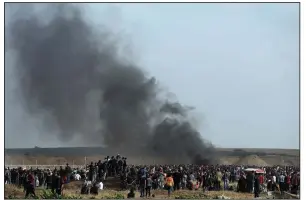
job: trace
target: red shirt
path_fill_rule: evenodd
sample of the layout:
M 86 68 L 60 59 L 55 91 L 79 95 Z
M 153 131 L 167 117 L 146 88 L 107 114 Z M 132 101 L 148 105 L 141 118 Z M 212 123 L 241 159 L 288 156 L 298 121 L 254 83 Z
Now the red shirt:
M 289 184 L 290 184 L 290 181 L 291 177 L 289 176 L 286 177 L 287 179 L 286 183 Z
M 292 184 L 294 185 L 298 185 L 298 179 L 297 175 L 293 175 L 292 180 Z
M 260 175 L 259 178 L 259 183 L 262 184 L 264 183 L 264 179 L 263 175 Z
M 61 183 L 64 184 L 66 183 L 67 179 L 67 177 L 65 176 L 63 177 L 62 178 Z
M 35 179 L 33 175 L 31 174 L 29 174 L 28 177 L 28 181 L 29 181 L 31 185 L 35 186 Z

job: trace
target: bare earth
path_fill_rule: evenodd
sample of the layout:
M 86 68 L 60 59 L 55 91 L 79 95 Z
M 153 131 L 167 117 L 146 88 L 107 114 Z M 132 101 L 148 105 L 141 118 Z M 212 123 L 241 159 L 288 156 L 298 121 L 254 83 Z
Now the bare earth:
M 5 159 L 6 165 L 63 165 L 67 163 L 71 165 L 84 165 L 85 163 L 96 162 L 99 160 L 103 160 L 105 156 L 118 154 L 117 153 L 111 152 L 104 148 L 96 147 L 87 147 L 83 148 L 43 148 L 21 149 L 5 149 Z M 297 149 L 242 149 L 217 148 L 217 154 L 221 159 L 221 163 L 225 164 L 248 165 L 266 166 L 281 165 L 300 165 L 300 151 Z M 136 156 L 124 155 L 124 152 L 118 152 L 122 155 L 128 157 L 128 162 L 132 164 L 166 164 L 161 158 L 149 156 Z

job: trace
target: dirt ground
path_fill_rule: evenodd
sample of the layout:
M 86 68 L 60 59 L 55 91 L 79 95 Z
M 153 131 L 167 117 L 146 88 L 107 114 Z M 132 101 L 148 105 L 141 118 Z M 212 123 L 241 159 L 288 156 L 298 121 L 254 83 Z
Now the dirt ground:
M 64 165 L 68 163 L 75 166 L 87 164 L 91 162 L 96 162 L 99 160 L 104 160 L 107 151 L 90 148 L 47 148 L 34 148 L 32 149 L 6 149 L 5 164 L 10 165 Z M 300 156 L 299 150 L 291 149 L 226 149 L 218 148 L 217 152 L 220 159 L 220 163 L 225 164 L 250 165 L 257 165 L 259 166 L 264 165 L 268 166 L 279 165 L 300 165 Z M 149 156 L 129 156 L 122 154 L 123 156 L 127 156 L 130 164 L 165 164 L 165 162 L 162 158 Z
M 163 190 L 154 190 L 150 192 L 152 196 L 148 198 L 150 199 L 155 198 L 159 199 L 217 199 L 223 196 L 233 199 L 252 199 L 254 198 L 253 194 L 247 193 L 240 193 L 233 191 L 208 191 L 204 192 L 201 190 L 194 190 L 192 191 L 188 190 L 184 190 L 176 191 L 172 193 L 170 198 L 167 196 L 167 191 Z M 98 195 L 81 195 L 80 190 L 82 183 L 81 181 L 77 181 L 69 183 L 64 186 L 64 195 L 63 199 L 122 199 L 126 198 L 129 191 L 118 190 L 120 183 L 116 180 L 111 180 L 105 181 L 104 185 L 105 189 L 102 191 L 100 191 Z M 23 199 L 25 194 L 22 189 L 17 187 L 13 185 L 5 185 L 5 199 Z M 46 190 L 42 188 L 36 188 L 36 195 L 41 199 L 51 199 L 54 197 L 50 190 Z M 272 196 L 268 196 L 267 193 L 261 193 L 260 197 L 264 199 L 281 198 L 281 194 L 274 193 Z M 297 199 L 297 197 L 293 195 L 287 195 L 285 199 Z M 135 192 L 135 199 L 142 199 L 139 192 Z
M 219 196 L 225 195 L 224 196 L 236 199 L 252 199 L 254 195 L 247 193 L 239 193 L 231 191 L 214 191 L 204 192 L 200 190 L 196 191 L 184 190 L 176 191 L 172 193 L 170 198 L 168 196 L 166 190 L 156 190 L 151 192 L 151 195 L 154 195 L 154 198 L 160 199 L 213 199 Z M 79 199 L 81 198 L 86 199 L 121 199 L 126 198 L 129 191 L 122 191 L 114 189 L 107 188 L 99 193 L 98 195 L 81 195 L 80 192 L 81 183 L 75 182 L 66 185 L 63 193 L 67 198 L 72 199 L 72 198 Z M 24 198 L 25 193 L 19 188 L 15 186 L 9 185 L 5 185 L 5 199 L 17 199 Z M 50 189 L 46 195 L 46 191 L 40 188 L 36 188 L 36 195 L 42 199 L 51 198 L 51 194 Z M 139 192 L 135 192 L 135 199 L 142 199 Z

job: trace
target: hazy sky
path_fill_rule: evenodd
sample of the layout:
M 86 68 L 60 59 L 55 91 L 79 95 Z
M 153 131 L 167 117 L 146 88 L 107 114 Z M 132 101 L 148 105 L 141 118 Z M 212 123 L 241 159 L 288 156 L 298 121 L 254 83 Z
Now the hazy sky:
M 299 148 L 299 4 L 267 4 L 207 4 L 150 4 L 145 4 L 81 4 L 87 17 L 98 27 L 105 24 L 114 31 L 123 35 L 121 44 L 125 44 L 135 62 L 156 78 L 163 87 L 175 94 L 177 98 L 181 103 L 190 105 L 196 108 L 194 115 L 198 120 L 198 125 L 203 136 L 217 146 L 222 147 L 279 148 Z M 5 141 L 7 147 L 32 147 L 40 141 L 39 137 L 34 141 L 14 141 L 18 130 L 17 125 L 21 125 L 33 131 L 33 135 L 37 135 L 37 123 L 27 117 L 21 107 L 11 98 L 14 88 L 12 81 L 8 80 L 11 75 L 9 69 L 6 69 L 6 102 L 6 113 L 17 120 L 13 122 L 6 120 L 6 137 Z M 49 139 L 44 146 L 54 146 L 55 140 Z

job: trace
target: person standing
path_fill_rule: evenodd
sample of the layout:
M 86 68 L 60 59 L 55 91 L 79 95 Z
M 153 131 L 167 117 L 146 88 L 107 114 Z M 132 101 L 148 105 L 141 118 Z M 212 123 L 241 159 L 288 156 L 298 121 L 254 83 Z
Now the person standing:
M 256 174 L 254 178 L 254 197 L 257 198 L 259 197 L 260 189 L 260 184 L 258 175 Z
M 281 175 L 279 177 L 279 185 L 281 193 L 282 194 L 283 194 L 285 190 L 285 177 L 283 173 L 281 173 Z
M 89 180 L 93 182 L 96 180 L 94 180 L 95 176 L 94 178 L 95 167 L 92 161 L 89 166 Z
M 293 174 L 291 184 L 292 184 L 291 191 L 292 194 L 297 194 L 298 186 L 298 179 L 297 172 L 293 172 L 295 173 Z
M 150 197 L 151 195 L 152 181 L 153 183 L 152 178 L 150 175 L 147 175 L 146 184 L 146 197 Z
M 179 190 L 180 188 L 180 184 L 181 186 L 180 182 L 182 178 L 181 176 L 182 176 L 180 172 L 179 172 L 177 169 L 173 175 L 174 185 L 174 190 Z
M 146 175 L 142 175 L 144 176 L 141 176 L 140 181 L 139 188 L 140 186 L 140 197 L 144 197 L 145 195 L 146 180 Z
M 52 187 L 52 173 L 50 170 L 47 175 L 46 184 L 46 189 L 51 189 Z
M 62 191 L 63 181 L 62 183 L 63 178 L 57 173 L 55 173 L 55 179 L 54 186 L 56 198 L 58 198 L 62 195 Z
M 33 172 L 30 172 L 28 176 L 27 177 L 27 181 L 26 192 L 25 197 L 26 199 L 29 195 L 33 195 L 31 196 L 36 197 L 35 190 L 35 178 L 33 174 Z
M 11 172 L 9 168 L 7 168 L 9 167 L 5 168 L 5 184 L 11 184 Z
M 172 175 L 167 175 L 166 182 L 166 188 L 168 192 L 168 197 L 172 196 L 171 195 L 171 193 L 173 189 L 174 183 L 174 179 L 173 181 Z
M 286 175 L 286 179 L 285 177 L 286 185 L 285 183 L 286 187 L 285 185 L 285 191 L 289 192 L 288 191 L 290 190 L 291 178 L 289 173 L 287 174 Z
M 216 182 L 217 180 L 216 184 L 217 182 L 216 187 L 218 191 L 221 190 L 221 184 L 222 178 L 222 174 L 220 170 L 221 169 L 217 169 L 216 178 Z
M 247 189 L 249 193 L 252 193 L 253 192 L 253 188 L 254 174 L 253 172 L 248 172 L 246 179 L 247 177 Z
M 70 181 L 71 176 L 72 174 L 72 170 L 68 163 L 67 162 L 65 169 L 65 175 L 67 178 L 67 183 L 71 182 Z

